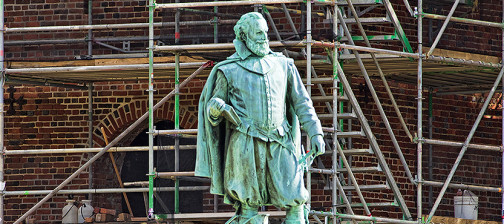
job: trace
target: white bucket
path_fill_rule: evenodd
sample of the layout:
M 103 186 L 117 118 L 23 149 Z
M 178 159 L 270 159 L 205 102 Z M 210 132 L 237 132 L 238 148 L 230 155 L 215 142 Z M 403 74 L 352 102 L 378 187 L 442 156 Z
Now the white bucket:
M 466 190 L 464 190 L 464 196 L 455 196 L 454 198 L 454 202 L 455 218 L 460 218 L 464 219 L 477 220 L 478 218 L 478 197 L 471 192 Z

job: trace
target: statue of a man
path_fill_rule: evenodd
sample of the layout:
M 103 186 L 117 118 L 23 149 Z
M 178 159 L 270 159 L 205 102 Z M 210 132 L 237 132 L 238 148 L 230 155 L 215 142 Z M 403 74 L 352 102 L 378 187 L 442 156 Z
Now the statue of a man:
M 235 206 L 237 210 L 236 223 L 262 223 L 261 218 L 257 215 L 259 206 L 270 205 L 286 209 L 287 213 L 285 223 L 294 224 L 305 223 L 303 207 L 309 195 L 304 185 L 303 170 L 299 162 L 302 156 L 300 141 L 300 124 L 311 139 L 311 147 L 317 156 L 325 152 L 321 125 L 308 95 L 292 59 L 271 51 L 269 47 L 267 34 L 268 28 L 266 21 L 260 13 L 252 12 L 243 15 L 234 28 L 236 36 L 234 43 L 237 52 L 226 60 L 216 65 L 210 74 L 201 96 L 199 104 L 199 113 L 196 175 L 211 178 L 211 193 L 224 195 L 224 202 Z

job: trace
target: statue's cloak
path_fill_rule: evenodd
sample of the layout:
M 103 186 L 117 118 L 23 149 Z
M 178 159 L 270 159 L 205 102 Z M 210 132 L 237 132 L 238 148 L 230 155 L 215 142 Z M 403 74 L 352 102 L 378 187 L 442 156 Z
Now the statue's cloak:
M 230 131 L 230 126 L 229 122 L 222 122 L 216 126 L 212 126 L 208 119 L 207 110 L 207 103 L 212 98 L 212 94 L 217 76 L 217 72 L 220 66 L 236 62 L 236 66 L 242 66 L 238 62 L 246 60 L 249 55 L 244 56 L 243 52 L 248 53 L 248 50 L 243 42 L 235 40 L 234 44 L 237 52 L 223 61 L 215 65 L 211 72 L 203 89 L 200 98 L 198 108 L 198 124 L 197 147 L 195 174 L 197 176 L 211 178 L 210 193 L 215 194 L 224 195 L 224 159 L 225 151 Z M 286 108 L 288 108 L 286 116 L 291 128 L 290 132 L 297 150 L 301 151 L 301 138 L 299 121 L 292 106 L 287 103 Z

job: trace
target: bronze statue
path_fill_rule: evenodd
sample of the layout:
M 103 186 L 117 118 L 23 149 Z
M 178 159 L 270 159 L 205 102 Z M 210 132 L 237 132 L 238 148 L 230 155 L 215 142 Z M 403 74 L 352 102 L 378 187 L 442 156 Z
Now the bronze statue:
M 237 52 L 226 60 L 216 65 L 210 74 L 201 96 L 199 104 L 198 142 L 197 149 L 196 175 L 211 178 L 211 193 L 223 195 L 225 203 L 233 204 L 238 214 L 227 223 L 263 223 L 264 218 L 257 215 L 259 206 L 270 205 L 286 209 L 287 213 L 285 223 L 292 224 L 306 223 L 304 211 L 304 205 L 309 195 L 304 185 L 303 174 L 300 162 L 302 155 L 300 139 L 300 124 L 311 139 L 311 146 L 315 156 L 325 152 L 322 129 L 312 104 L 292 59 L 270 50 L 267 37 L 268 25 L 260 13 L 252 12 L 243 15 L 234 28 L 236 36 L 234 43 Z

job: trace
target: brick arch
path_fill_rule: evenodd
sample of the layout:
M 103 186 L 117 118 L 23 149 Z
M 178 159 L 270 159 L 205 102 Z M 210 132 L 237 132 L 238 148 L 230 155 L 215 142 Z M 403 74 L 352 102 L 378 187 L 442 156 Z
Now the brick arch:
M 147 100 L 132 100 L 131 102 L 123 104 L 119 107 L 107 114 L 103 115 L 101 120 L 95 122 L 93 133 L 93 142 L 95 146 L 105 146 L 105 142 L 101 132 L 101 127 L 104 127 L 105 133 L 107 135 L 109 142 L 122 133 L 127 128 L 144 114 L 148 111 Z M 180 105 L 180 127 L 183 129 L 197 128 L 197 116 L 198 118 L 197 106 L 192 105 L 183 101 Z M 158 121 L 164 120 L 175 121 L 175 103 L 172 101 L 167 102 L 154 112 L 154 123 Z M 132 136 L 136 136 L 143 130 L 148 127 L 146 121 L 145 124 L 140 126 L 133 131 Z

